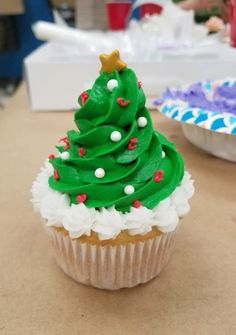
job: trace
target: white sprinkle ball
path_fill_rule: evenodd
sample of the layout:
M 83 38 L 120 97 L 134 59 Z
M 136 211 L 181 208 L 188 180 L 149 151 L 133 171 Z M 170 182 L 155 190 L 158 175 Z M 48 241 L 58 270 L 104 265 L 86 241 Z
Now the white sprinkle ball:
M 97 168 L 95 171 L 95 176 L 98 178 L 103 178 L 105 175 L 105 170 L 102 168 Z
M 148 122 L 146 118 L 144 117 L 139 117 L 137 120 L 137 122 L 138 126 L 142 128 L 146 126 Z
M 162 151 L 162 157 L 163 159 L 166 155 L 164 151 Z
M 111 141 L 116 142 L 120 141 L 122 136 L 121 137 L 121 133 L 118 131 L 113 131 L 110 136 Z
M 60 154 L 61 159 L 66 160 L 70 157 L 70 155 L 68 151 L 65 151 Z
M 114 88 L 118 86 L 118 81 L 116 79 L 112 79 L 108 81 L 107 84 L 107 89 L 111 92 Z
M 124 193 L 128 195 L 133 193 L 135 190 L 133 186 L 131 185 L 127 185 L 126 187 L 125 185 L 124 192 Z

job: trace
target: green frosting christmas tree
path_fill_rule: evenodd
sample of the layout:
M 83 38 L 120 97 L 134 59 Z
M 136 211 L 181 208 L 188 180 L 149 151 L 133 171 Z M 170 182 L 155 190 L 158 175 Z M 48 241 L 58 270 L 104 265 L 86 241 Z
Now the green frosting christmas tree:
M 140 83 L 133 71 L 120 59 L 118 50 L 114 50 L 110 55 L 100 55 L 102 65 L 99 76 L 91 89 L 81 94 L 78 101 L 81 107 L 75 114 L 75 123 L 80 131 L 70 130 L 65 138 L 61 139 L 62 146 L 57 147 L 60 153 L 59 157 L 49 156 L 50 162 L 54 168 L 54 173 L 49 179 L 50 187 L 60 192 L 68 194 L 72 204 L 83 203 L 88 207 L 97 208 L 115 206 L 117 210 L 124 212 L 129 211 L 132 206 L 137 207 L 144 206 L 151 209 L 171 194 L 180 183 L 183 177 L 184 167 L 182 159 L 172 143 L 159 133 L 153 130 L 152 122 L 148 111 L 145 105 L 145 96 Z

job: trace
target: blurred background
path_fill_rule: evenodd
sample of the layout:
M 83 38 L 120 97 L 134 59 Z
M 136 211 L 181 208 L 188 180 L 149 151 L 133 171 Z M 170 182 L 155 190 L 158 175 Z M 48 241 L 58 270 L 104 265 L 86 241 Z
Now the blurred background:
M 161 91 L 167 86 L 178 84 L 186 84 L 198 79 L 213 79 L 234 76 L 236 57 L 235 49 L 236 43 L 236 2 L 232 0 L 195 0 L 173 1 L 169 0 L 149 1 L 142 0 L 130 1 L 74 0 L 0 0 L 0 108 L 3 109 L 12 94 L 24 77 L 26 81 L 32 110 L 72 109 L 76 107 L 76 95 L 94 80 L 98 67 L 97 54 L 101 52 L 109 52 L 118 47 L 122 55 L 143 79 L 147 96 L 152 100 Z M 54 92 L 62 89 L 64 97 L 59 98 Z

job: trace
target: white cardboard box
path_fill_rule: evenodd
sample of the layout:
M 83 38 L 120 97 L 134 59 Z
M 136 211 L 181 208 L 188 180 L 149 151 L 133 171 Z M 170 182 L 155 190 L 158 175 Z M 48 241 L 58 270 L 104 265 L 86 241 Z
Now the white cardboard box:
M 99 72 L 100 65 L 98 60 L 91 59 L 75 58 L 66 48 L 51 42 L 45 44 L 28 56 L 24 61 L 25 67 L 25 71 L 31 107 L 33 111 L 40 110 L 62 110 L 75 109 L 78 107 L 77 98 L 82 91 L 91 87 Z M 134 69 L 138 77 L 143 82 L 143 88 L 147 97 L 149 107 L 154 98 L 168 86 L 187 84 L 197 80 L 212 79 L 222 79 L 228 77 L 232 77 L 236 78 L 236 49 L 230 48 L 227 44 L 223 44 L 216 50 L 211 50 L 207 53 L 203 53 L 199 52 L 193 56 L 189 57 L 187 55 L 175 54 L 174 56 L 170 54 L 159 60 L 150 62 L 127 62 L 129 67 Z

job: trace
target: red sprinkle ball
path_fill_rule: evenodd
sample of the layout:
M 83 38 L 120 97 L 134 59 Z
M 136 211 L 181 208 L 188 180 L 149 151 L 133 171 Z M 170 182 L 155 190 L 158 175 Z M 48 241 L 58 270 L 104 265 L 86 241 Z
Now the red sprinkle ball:
M 48 157 L 49 161 L 50 160 L 55 158 L 55 155 L 54 154 L 50 154 Z
M 56 180 L 60 179 L 59 178 L 59 175 L 57 170 L 54 170 L 53 174 L 53 178 Z
M 138 139 L 139 138 L 134 137 L 132 139 L 131 137 L 128 143 L 128 149 L 131 150 L 135 149 L 137 147 Z
M 141 88 L 142 86 L 142 82 L 140 81 L 138 81 L 138 88 Z
M 137 200 L 136 199 L 133 203 L 133 207 L 136 208 L 138 208 L 142 206 L 142 205 L 141 201 Z
M 65 138 L 61 138 L 59 141 L 59 142 L 63 142 L 64 144 L 64 150 L 68 150 L 70 145 L 69 146 L 69 141 L 68 137 L 63 137 Z
M 76 196 L 76 199 L 78 203 L 84 203 L 86 201 L 87 197 L 88 196 L 84 193 L 82 194 L 78 194 L 80 195 Z
M 87 100 L 89 96 L 87 92 L 85 91 L 81 93 L 79 97 L 81 100 L 82 104 L 84 104 Z
M 118 105 L 120 105 L 121 107 L 125 107 L 131 102 L 128 100 L 123 99 L 125 98 L 120 97 L 118 99 L 117 97 L 117 101 L 116 99 Z
M 164 171 L 163 170 L 159 170 L 155 172 L 154 175 L 154 181 L 156 182 L 160 182 L 163 178 Z
M 81 157 L 85 155 L 86 151 L 83 147 L 79 147 L 78 150 L 78 152 Z

